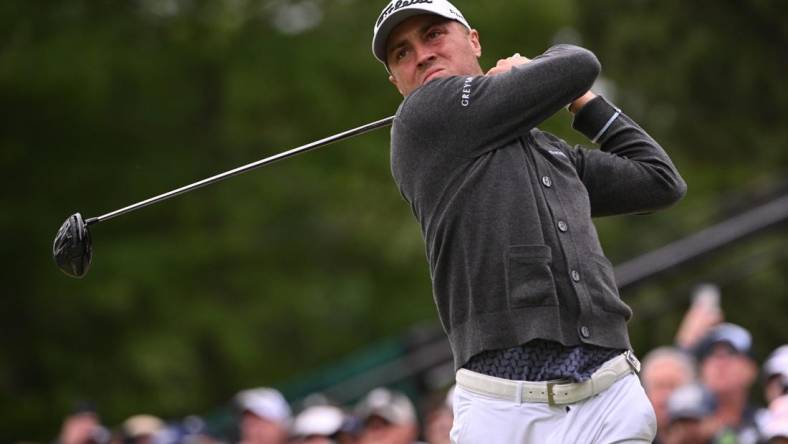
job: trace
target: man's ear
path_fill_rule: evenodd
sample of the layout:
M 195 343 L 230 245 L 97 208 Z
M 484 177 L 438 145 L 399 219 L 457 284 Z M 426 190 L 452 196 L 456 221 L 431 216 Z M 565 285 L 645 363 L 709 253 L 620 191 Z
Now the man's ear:
M 479 33 L 476 29 L 472 29 L 469 33 L 469 38 L 472 45 L 474 49 L 474 53 L 477 58 L 481 57 L 482 53 L 482 49 L 480 41 L 480 37 Z
M 390 75 L 388 79 L 397 89 L 403 96 L 405 95 L 403 91 L 401 90 L 399 86 L 396 78 L 392 75 Z

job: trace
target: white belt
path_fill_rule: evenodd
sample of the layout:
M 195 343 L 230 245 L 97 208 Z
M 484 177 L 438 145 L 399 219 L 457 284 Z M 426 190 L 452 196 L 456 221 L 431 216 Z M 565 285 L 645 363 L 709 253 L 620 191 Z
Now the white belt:
M 517 403 L 529 402 L 534 403 L 546 403 L 552 405 L 571 404 L 598 394 L 611 386 L 620 379 L 634 372 L 638 374 L 641 365 L 632 352 L 628 351 L 604 363 L 598 370 L 594 372 L 589 380 L 577 383 L 571 383 L 564 380 L 544 382 L 516 381 L 489 376 L 461 368 L 456 375 L 457 385 L 471 392 Z

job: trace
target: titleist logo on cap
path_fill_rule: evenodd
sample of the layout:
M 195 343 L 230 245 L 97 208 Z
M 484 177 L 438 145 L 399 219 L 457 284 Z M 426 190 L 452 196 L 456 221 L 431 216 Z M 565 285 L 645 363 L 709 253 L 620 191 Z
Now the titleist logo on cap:
M 392 2 L 388 7 L 384 9 L 379 18 L 376 24 L 376 27 L 379 27 L 386 17 L 400 9 L 410 6 L 418 4 L 432 4 L 434 0 L 398 0 Z

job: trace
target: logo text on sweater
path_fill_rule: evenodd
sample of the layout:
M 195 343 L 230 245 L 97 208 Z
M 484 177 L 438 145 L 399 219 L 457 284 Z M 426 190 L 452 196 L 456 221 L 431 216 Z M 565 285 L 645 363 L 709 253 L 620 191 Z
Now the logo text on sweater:
M 465 107 L 469 106 L 470 102 L 470 98 L 472 90 L 471 86 L 474 78 L 472 77 L 467 77 L 464 82 L 463 89 L 462 87 L 461 104 L 464 108 Z

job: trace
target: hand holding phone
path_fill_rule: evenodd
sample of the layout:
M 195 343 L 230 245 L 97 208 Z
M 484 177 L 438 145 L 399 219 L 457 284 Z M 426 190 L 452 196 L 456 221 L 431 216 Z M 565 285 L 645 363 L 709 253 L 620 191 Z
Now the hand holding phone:
M 696 345 L 707 333 L 712 327 L 722 322 L 724 318 L 722 310 L 720 306 L 720 290 L 716 285 L 710 284 L 702 284 L 697 287 L 693 293 L 692 298 L 692 302 L 682 321 L 676 336 L 676 341 L 677 345 L 684 349 L 690 349 Z

